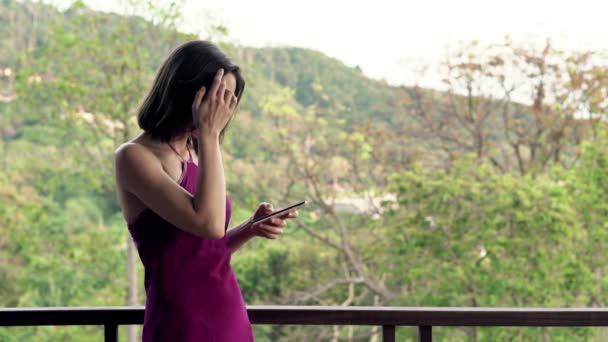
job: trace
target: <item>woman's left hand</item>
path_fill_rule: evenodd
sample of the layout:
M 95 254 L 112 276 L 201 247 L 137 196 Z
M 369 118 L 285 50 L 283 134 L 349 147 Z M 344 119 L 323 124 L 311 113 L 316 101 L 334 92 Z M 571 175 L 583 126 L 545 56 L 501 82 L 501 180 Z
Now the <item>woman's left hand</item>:
M 275 239 L 279 237 L 283 234 L 284 229 L 287 225 L 287 220 L 298 217 L 298 211 L 295 209 L 284 214 L 251 226 L 251 230 L 254 235 L 270 239 Z M 261 203 L 253 217 L 254 220 L 269 214 L 273 212 L 273 205 L 266 203 Z

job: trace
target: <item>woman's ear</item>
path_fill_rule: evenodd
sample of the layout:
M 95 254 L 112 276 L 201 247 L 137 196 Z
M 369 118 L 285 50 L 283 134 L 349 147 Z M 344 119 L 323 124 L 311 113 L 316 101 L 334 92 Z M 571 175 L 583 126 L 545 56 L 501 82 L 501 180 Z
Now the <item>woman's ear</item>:
M 198 136 L 198 130 L 194 124 L 190 125 L 187 130 L 189 136 L 194 136 L 194 137 Z

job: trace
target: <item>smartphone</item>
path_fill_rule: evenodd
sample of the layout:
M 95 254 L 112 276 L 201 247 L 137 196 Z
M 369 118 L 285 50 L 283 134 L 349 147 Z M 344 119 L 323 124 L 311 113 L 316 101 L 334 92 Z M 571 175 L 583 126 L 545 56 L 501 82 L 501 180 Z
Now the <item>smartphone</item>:
M 261 223 L 269 219 L 274 217 L 285 213 L 290 211 L 295 208 L 299 207 L 306 204 L 308 202 L 304 201 L 303 201 L 298 203 L 282 209 L 273 212 L 269 214 L 255 220 L 254 220 L 252 224 L 256 224 Z

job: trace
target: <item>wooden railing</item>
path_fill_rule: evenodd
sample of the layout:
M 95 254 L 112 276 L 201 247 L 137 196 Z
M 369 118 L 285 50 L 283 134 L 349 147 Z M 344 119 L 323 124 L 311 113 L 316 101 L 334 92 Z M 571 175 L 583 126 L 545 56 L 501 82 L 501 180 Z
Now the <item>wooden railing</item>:
M 608 309 L 592 308 L 452 308 L 426 307 L 338 307 L 316 306 L 248 306 L 249 318 L 253 324 L 288 325 L 351 325 L 382 326 L 383 341 L 390 342 L 395 341 L 396 326 L 418 326 L 420 341 L 432 341 L 432 326 L 444 326 L 513 327 L 517 326 L 538 327 L 595 327 L 608 326 Z M 143 323 L 144 312 L 142 307 L 52 307 L 48 308 L 0 308 L 0 326 L 93 325 L 104 325 L 105 341 L 118 341 L 118 325 L 131 325 Z

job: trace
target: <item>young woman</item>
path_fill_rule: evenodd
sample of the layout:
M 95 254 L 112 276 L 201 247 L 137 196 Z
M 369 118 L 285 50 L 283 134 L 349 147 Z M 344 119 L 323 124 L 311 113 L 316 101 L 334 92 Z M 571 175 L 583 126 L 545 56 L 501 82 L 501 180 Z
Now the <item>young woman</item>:
M 231 215 L 231 202 L 227 194 L 221 150 L 221 141 L 244 91 L 245 83 L 240 70 L 213 44 L 203 41 L 191 41 L 177 48 L 163 64 L 138 114 L 138 121 L 143 133 L 134 139 L 121 145 L 115 153 L 116 185 L 121 208 L 145 269 L 146 302 L 143 335 L 143 341 L 233 341 L 244 342 L 253 340 L 252 330 L 241 291 L 230 264 L 231 254 L 253 237 L 258 236 L 273 239 L 281 235 L 288 219 L 297 217 L 297 210 L 254 226 L 253 219 L 272 212 L 272 206 L 264 203 L 260 205 L 253 217 L 235 228 L 227 231 Z

